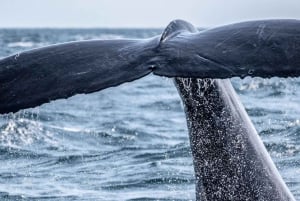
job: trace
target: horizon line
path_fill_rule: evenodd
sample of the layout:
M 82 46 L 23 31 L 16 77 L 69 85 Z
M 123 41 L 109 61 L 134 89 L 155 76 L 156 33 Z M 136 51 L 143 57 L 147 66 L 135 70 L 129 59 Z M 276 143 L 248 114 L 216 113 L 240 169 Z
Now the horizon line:
M 166 27 L 134 27 L 136 26 L 129 27 L 129 26 L 127 27 L 123 26 L 125 27 L 119 26 L 121 27 L 116 27 L 102 26 L 104 27 L 98 26 L 92 26 L 88 27 L 82 26 L 83 27 L 77 26 L 0 26 L 0 29 L 163 29 Z

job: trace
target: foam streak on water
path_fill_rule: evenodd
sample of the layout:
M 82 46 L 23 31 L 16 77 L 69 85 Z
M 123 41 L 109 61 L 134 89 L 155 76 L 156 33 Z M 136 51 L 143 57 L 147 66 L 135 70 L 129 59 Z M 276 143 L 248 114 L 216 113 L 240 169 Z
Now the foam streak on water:
M 34 109 L 25 110 L 13 115 L 0 115 L 0 200 L 58 200 L 89 200 L 194 200 L 194 177 L 184 113 L 176 89 L 171 81 L 155 76 L 149 76 L 140 80 L 117 87 L 88 95 L 78 95 L 66 100 L 58 100 Z M 300 199 L 300 85 L 300 79 L 281 79 L 277 78 L 269 79 L 232 79 L 233 83 L 258 131 L 284 179 L 297 199 Z M 78 40 L 105 38 L 109 39 L 130 37 L 137 38 L 149 37 L 160 33 L 160 30 L 112 30 L 90 29 L 80 30 L 72 29 L 46 30 L 8 29 L 0 31 L 0 58 L 24 50 L 54 43 Z

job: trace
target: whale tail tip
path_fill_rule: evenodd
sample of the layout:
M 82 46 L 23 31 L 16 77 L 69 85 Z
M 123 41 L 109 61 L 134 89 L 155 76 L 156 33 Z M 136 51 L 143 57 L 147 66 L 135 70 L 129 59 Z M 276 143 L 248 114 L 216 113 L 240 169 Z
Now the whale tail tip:
M 176 36 L 182 32 L 186 32 L 195 33 L 198 31 L 192 24 L 186 21 L 179 19 L 175 20 L 174 20 L 168 24 L 168 25 L 164 30 L 160 39 L 160 43 L 162 43 L 168 40 L 168 39 L 176 37 Z

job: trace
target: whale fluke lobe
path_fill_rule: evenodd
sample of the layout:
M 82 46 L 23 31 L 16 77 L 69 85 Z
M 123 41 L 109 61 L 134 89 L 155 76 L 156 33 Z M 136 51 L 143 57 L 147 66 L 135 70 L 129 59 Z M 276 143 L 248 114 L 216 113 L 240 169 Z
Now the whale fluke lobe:
M 146 75 L 152 71 L 142 63 L 152 56 L 152 48 L 157 44 L 158 38 L 149 40 L 102 40 L 74 42 L 56 45 L 32 50 L 8 57 L 0 61 L 0 114 L 19 111 L 18 110 L 37 106 L 55 99 L 66 98 L 76 94 L 93 92 L 137 79 Z
M 157 75 L 170 77 L 203 78 L 224 78 L 252 76 L 267 77 L 277 76 L 282 77 L 291 77 L 300 76 L 300 20 L 268 20 L 245 22 L 199 31 L 191 24 L 182 20 L 175 20 L 169 24 L 161 36 L 143 40 L 98 40 L 74 42 L 49 46 L 20 53 L 0 60 L 0 114 L 19 111 L 23 109 L 37 106 L 55 99 L 66 98 L 76 94 L 93 92 L 137 79 L 152 72 Z
M 237 76 L 242 78 L 246 76 L 256 76 L 266 78 L 277 76 L 280 77 L 293 77 L 300 76 L 300 20 L 263 20 L 261 21 L 254 21 L 238 23 L 210 29 L 196 33 L 185 31 L 171 38 L 161 46 L 160 50 L 166 59 L 164 64 L 158 67 L 154 74 L 170 77 L 219 78 L 229 78 Z

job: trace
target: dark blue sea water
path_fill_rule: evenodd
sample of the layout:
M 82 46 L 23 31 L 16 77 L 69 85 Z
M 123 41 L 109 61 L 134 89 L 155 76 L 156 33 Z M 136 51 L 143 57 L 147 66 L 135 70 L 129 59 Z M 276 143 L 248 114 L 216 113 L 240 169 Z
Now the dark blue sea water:
M 18 113 L 0 116 L 0 200 L 12 201 L 19 200 L 68 201 L 83 200 L 87 201 L 109 200 L 113 201 L 132 200 L 194 200 L 194 176 L 185 118 L 178 94 L 170 79 L 151 75 L 136 81 L 88 95 L 77 95 L 66 100 L 58 100 L 33 109 L 24 110 Z M 287 184 L 296 198 L 300 199 L 300 78 L 286 79 L 274 78 L 270 79 L 248 78 L 244 79 L 234 78 L 232 81 L 254 124 Z M 61 42 L 90 39 L 111 39 L 128 37 L 143 38 L 159 34 L 162 30 L 102 29 L 1 29 L 0 34 L 0 57 L 4 57 L 24 50 Z

